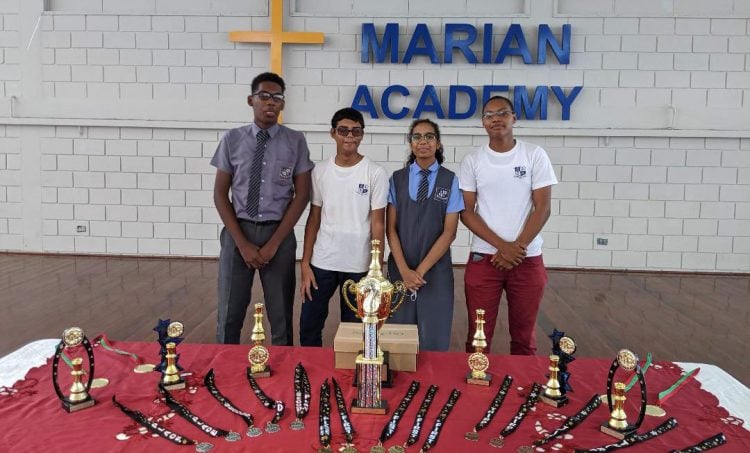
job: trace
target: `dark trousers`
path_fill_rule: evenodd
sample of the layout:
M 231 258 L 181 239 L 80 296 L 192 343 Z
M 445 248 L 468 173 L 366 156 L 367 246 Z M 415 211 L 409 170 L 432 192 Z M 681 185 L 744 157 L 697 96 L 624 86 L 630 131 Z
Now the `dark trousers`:
M 217 342 L 227 344 L 239 344 L 242 327 L 251 301 L 251 291 L 256 270 L 247 266 L 229 232 L 224 228 L 220 235 L 221 247 L 219 264 L 217 322 Z M 265 303 L 264 312 L 268 317 L 271 328 L 271 344 L 293 346 L 293 335 L 292 328 L 294 295 L 296 283 L 295 273 L 296 241 L 293 230 L 282 242 L 276 254 L 267 265 L 258 271 L 263 289 Z M 260 247 L 267 242 L 278 226 L 278 223 L 264 224 L 255 224 L 248 221 L 240 220 L 240 226 L 246 238 Z
M 511 338 L 510 353 L 518 355 L 534 355 L 536 351 L 535 324 L 547 281 L 547 276 L 542 256 L 528 257 L 512 270 L 497 270 L 490 262 L 491 256 L 471 253 L 465 271 L 465 291 L 469 322 L 469 330 L 466 343 L 466 352 L 475 352 L 471 345 L 476 328 L 475 321 L 475 310 L 480 308 L 485 310 L 485 330 L 487 345 L 486 351 L 490 350 L 502 292 L 505 290 L 508 303 L 508 317 L 509 331 Z
M 355 314 L 344 301 L 340 289 L 346 280 L 353 280 L 356 284 L 367 272 L 357 273 L 351 273 L 326 270 L 311 266 L 319 289 L 311 288 L 312 300 L 305 299 L 301 308 L 300 323 L 300 346 L 322 346 L 322 333 L 329 310 L 329 302 L 338 288 L 341 314 L 341 322 L 360 322 Z M 356 308 L 356 298 L 355 294 L 349 294 L 349 299 Z

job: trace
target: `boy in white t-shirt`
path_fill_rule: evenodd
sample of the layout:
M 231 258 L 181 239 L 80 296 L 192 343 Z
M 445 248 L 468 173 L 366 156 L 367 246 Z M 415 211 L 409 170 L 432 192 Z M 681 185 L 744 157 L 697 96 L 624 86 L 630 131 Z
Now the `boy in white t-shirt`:
M 542 239 L 539 234 L 550 215 L 551 188 L 557 181 L 548 156 L 541 147 L 514 139 L 512 129 L 516 119 L 511 101 L 503 96 L 495 96 L 486 102 L 482 111 L 482 122 L 489 136 L 489 143 L 466 156 L 460 165 L 459 180 L 466 208 L 461 215 L 461 220 L 473 234 L 469 260 L 465 269 L 465 291 L 469 322 L 466 351 L 473 352 L 471 344 L 475 330 L 475 309 L 485 309 L 485 331 L 489 350 L 492 339 L 502 293 L 505 289 L 508 302 L 508 317 L 511 340 L 510 354 L 534 355 L 536 351 L 535 324 L 547 279 L 541 252 Z
M 370 260 L 370 239 L 377 239 L 384 244 L 385 220 L 385 210 L 388 192 L 388 176 L 384 168 L 358 152 L 364 133 L 364 118 L 360 112 L 352 108 L 345 108 L 336 112 L 332 118 L 330 134 L 337 146 L 336 155 L 317 165 L 312 172 L 312 202 L 305 230 L 304 248 L 301 266 L 301 281 L 300 290 L 303 300 L 300 318 L 300 345 L 305 346 L 322 346 L 322 332 L 328 313 L 329 301 L 338 288 L 342 322 L 357 322 L 356 316 L 346 305 L 340 293 L 340 287 L 348 278 L 358 282 L 367 272 Z

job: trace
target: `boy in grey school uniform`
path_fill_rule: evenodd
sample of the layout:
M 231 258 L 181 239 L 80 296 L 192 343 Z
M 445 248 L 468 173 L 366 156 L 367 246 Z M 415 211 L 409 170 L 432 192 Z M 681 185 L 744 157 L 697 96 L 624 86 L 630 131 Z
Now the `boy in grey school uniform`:
M 217 343 L 239 344 L 241 331 L 249 304 L 255 270 L 259 271 L 264 294 L 266 311 L 270 322 L 272 345 L 293 345 L 292 319 L 295 285 L 296 240 L 293 229 L 309 201 L 312 164 L 307 145 L 303 134 L 278 124 L 279 115 L 284 106 L 285 83 L 281 77 L 272 73 L 261 73 L 251 83 L 252 92 L 247 101 L 254 111 L 253 124 L 227 131 L 219 144 L 210 164 L 217 168 L 214 191 L 214 203 L 224 224 L 220 237 L 221 247 L 219 262 L 217 323 Z

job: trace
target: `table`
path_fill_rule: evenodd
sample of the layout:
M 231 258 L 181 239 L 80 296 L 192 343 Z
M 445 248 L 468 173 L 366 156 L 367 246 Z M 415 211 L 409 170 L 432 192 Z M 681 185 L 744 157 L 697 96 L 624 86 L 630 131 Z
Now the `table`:
M 244 433 L 238 444 L 209 438 L 183 419 L 169 415 L 167 407 L 157 398 L 158 373 L 135 374 L 133 360 L 96 346 L 97 376 L 110 378 L 109 386 L 91 391 L 98 404 L 92 408 L 71 414 L 64 412 L 52 389 L 49 357 L 58 340 L 44 340 L 29 345 L 0 360 L 0 385 L 10 385 L 10 380 L 26 377 L 0 394 L 0 421 L 6 428 L 0 432 L 0 451 L 15 451 L 192 451 L 191 447 L 178 447 L 163 439 L 140 433 L 134 423 L 110 403 L 113 394 L 125 405 L 153 416 L 166 415 L 165 425 L 185 436 L 215 444 L 214 452 L 265 449 L 269 451 L 317 451 L 319 387 L 324 378 L 336 377 L 348 401 L 356 395 L 352 370 L 334 370 L 333 351 L 325 348 L 269 347 L 274 376 L 258 381 L 268 395 L 286 402 L 287 411 L 281 422 L 282 432 L 254 438 L 245 437 L 243 420 L 222 408 L 202 385 L 202 377 L 213 367 L 218 388 L 239 407 L 252 413 L 261 428 L 274 415 L 251 394 L 245 375 L 248 345 L 179 344 L 180 365 L 193 374 L 188 380 L 190 388 L 173 394 L 212 425 Z M 463 392 L 433 451 L 514 451 L 540 437 L 538 432 L 551 431 L 561 424 L 564 416 L 574 415 L 593 394 L 605 392 L 606 375 L 612 359 L 578 359 L 569 366 L 574 393 L 570 393 L 571 403 L 559 410 L 539 403 L 514 434 L 508 436 L 504 450 L 491 448 L 487 441 L 498 434 L 517 411 L 534 381 L 544 384 L 548 358 L 490 355 L 493 380 L 491 388 L 466 385 L 462 378 L 467 370 L 465 353 L 420 353 L 416 373 L 397 372 L 394 388 L 382 391 L 391 408 L 388 416 L 352 414 L 352 422 L 357 432 L 355 442 L 360 451 L 369 451 L 413 378 L 423 383 L 392 439 L 386 445 L 402 444 L 408 436 L 416 412 L 429 384 L 437 384 L 440 388 L 429 411 L 418 443 L 407 451 L 418 451 L 453 387 Z M 718 368 L 701 364 L 701 373 L 664 404 L 665 410 L 679 421 L 679 427 L 630 451 L 647 452 L 684 448 L 721 431 L 725 433 L 729 442 L 718 451 L 750 452 L 750 434 L 737 418 L 748 418 L 750 391 Z M 571 438 L 553 441 L 536 451 L 569 451 L 573 448 L 590 448 L 610 443 L 615 440 L 599 432 L 598 425 L 608 419 L 607 409 L 600 407 L 582 425 L 570 432 Z M 300 360 L 308 371 L 314 392 L 305 431 L 293 431 L 288 428 L 293 418 L 293 369 Z M 507 372 L 515 380 L 502 408 L 475 444 L 463 437 L 483 415 Z M 654 402 L 657 393 L 672 384 L 679 376 L 682 368 L 674 363 L 656 361 L 646 376 L 650 404 Z M 111 342 L 115 347 L 135 353 L 148 362 L 158 362 L 158 343 Z M 332 433 L 335 447 L 343 440 L 343 434 L 332 397 Z M 641 432 L 662 423 L 665 418 L 646 417 Z M 636 388 L 628 400 L 629 415 L 635 418 Z M 694 364 L 683 364 L 684 369 L 692 369 Z

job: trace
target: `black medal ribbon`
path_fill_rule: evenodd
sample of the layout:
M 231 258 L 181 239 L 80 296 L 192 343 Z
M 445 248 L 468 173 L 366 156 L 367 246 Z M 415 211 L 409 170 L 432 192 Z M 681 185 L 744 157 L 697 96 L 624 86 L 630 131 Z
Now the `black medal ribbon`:
M 112 400 L 113 404 L 129 417 L 148 430 L 177 445 L 196 445 L 197 441 L 191 439 L 171 431 L 154 421 L 149 421 L 145 415 L 139 411 L 127 408 L 116 400 L 115 395 L 113 395 Z
M 669 453 L 697 453 L 706 451 L 720 446 L 726 443 L 726 438 L 723 433 L 719 433 L 698 443 L 692 446 L 679 450 L 673 450 Z
M 535 405 L 540 395 L 541 389 L 541 385 L 535 382 L 532 386 L 532 388 L 524 403 L 519 408 L 517 413 L 501 432 L 499 437 L 503 438 L 513 433 L 518 428 L 530 409 Z
M 482 419 L 474 426 L 474 431 L 478 432 L 487 427 L 499 410 L 502 405 L 510 387 L 514 379 L 510 375 L 506 375 L 501 386 Z
M 419 452 L 426 452 L 436 445 L 441 431 L 446 421 L 448 416 L 457 402 L 461 394 L 460 390 L 454 389 L 451 393 L 447 401 L 441 410 L 435 421 L 432 429 Z
M 231 412 L 239 416 L 244 420 L 248 427 L 252 427 L 254 424 L 254 419 L 251 414 L 239 409 L 227 398 L 221 394 L 215 384 L 215 379 L 214 370 L 211 368 L 204 378 L 204 384 L 214 398 L 225 408 Z
M 281 401 L 276 401 L 268 397 L 263 391 L 252 375 L 252 372 L 248 369 L 246 374 L 251 388 L 258 399 L 259 399 L 263 406 L 269 409 L 276 409 L 275 417 L 269 422 L 276 425 L 282 417 L 285 409 L 285 404 Z
M 576 449 L 575 453 L 585 453 L 589 452 L 594 453 L 605 452 L 617 449 L 630 447 L 639 443 L 641 443 L 656 437 L 669 431 L 677 426 L 677 422 L 675 418 L 670 418 L 656 428 L 643 434 L 634 434 L 625 438 L 619 442 L 590 449 Z
M 319 420 L 319 438 L 321 446 L 326 450 L 330 446 L 331 436 L 330 414 L 331 410 L 330 405 L 330 388 L 327 378 L 322 385 L 321 383 L 320 394 L 320 400 L 319 407 L 320 405 Z
M 162 389 L 167 406 L 174 410 L 179 415 L 198 428 L 203 432 L 213 437 L 226 437 L 229 433 L 229 431 L 214 427 L 209 424 L 193 413 L 184 405 L 175 399 L 168 390 Z
M 356 432 L 352 424 L 346 407 L 346 403 L 344 399 L 342 390 L 336 380 L 332 378 L 336 403 L 339 414 L 342 427 L 344 431 L 347 444 L 351 444 L 353 440 L 354 435 Z
M 601 398 L 596 393 L 583 408 L 576 414 L 567 419 L 561 426 L 543 438 L 539 439 L 534 442 L 534 446 L 541 446 L 562 435 L 572 430 L 585 420 L 591 413 L 601 405 Z
M 394 435 L 398 425 L 414 397 L 420 387 L 420 382 L 413 380 L 405 395 L 400 402 L 397 408 L 388 422 L 383 429 L 379 438 L 381 444 L 389 439 Z
M 431 385 L 428 389 L 422 402 L 418 412 L 415 417 L 414 423 L 412 427 L 410 435 L 405 444 L 406 448 L 416 443 L 419 437 L 421 429 L 430 406 L 438 389 L 436 385 Z

